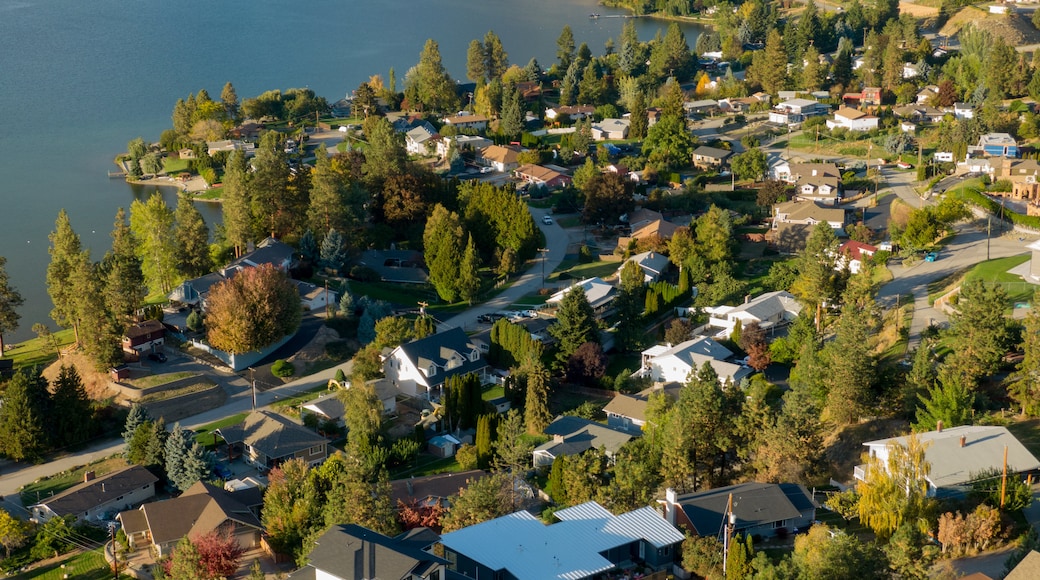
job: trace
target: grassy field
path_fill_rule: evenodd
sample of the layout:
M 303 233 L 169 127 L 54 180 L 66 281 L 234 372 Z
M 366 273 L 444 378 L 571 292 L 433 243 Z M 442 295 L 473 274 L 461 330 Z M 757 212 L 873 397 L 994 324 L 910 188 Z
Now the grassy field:
M 41 499 L 57 494 L 75 485 L 84 481 L 84 474 L 89 471 L 94 471 L 96 476 L 105 474 L 127 466 L 126 462 L 122 457 L 114 456 L 69 471 L 58 473 L 51 477 L 38 480 L 25 486 L 20 492 L 23 505 L 27 506 L 36 503 Z
M 188 171 L 189 160 L 185 159 L 165 157 L 163 160 L 164 171 L 168 174 L 172 174 L 181 172 Z
M 580 280 L 591 277 L 598 277 L 605 278 L 614 274 L 621 265 L 619 262 L 609 262 L 599 261 L 581 264 L 566 260 L 556 270 L 545 279 L 549 282 L 557 282 L 568 279 Z
M 983 262 L 964 272 L 957 273 L 928 285 L 930 304 L 941 295 L 951 290 L 957 285 L 969 280 L 980 280 L 989 285 L 996 284 L 1002 286 L 1008 294 L 1009 302 L 1008 307 L 1012 308 L 1015 302 L 1027 302 L 1031 300 L 1035 287 L 1016 275 L 1010 274 L 1006 271 L 1029 260 L 1029 254 L 1005 257 Z
M 504 385 L 495 385 L 490 388 L 482 392 L 482 399 L 486 401 L 492 400 L 504 396 Z
M 140 389 L 144 389 L 158 386 L 170 383 L 179 380 L 198 375 L 198 373 L 189 371 L 166 373 L 147 376 L 126 381 L 130 385 Z
M 399 479 L 405 477 L 421 477 L 429 475 L 448 473 L 457 473 L 463 471 L 462 466 L 456 461 L 455 457 L 443 458 L 437 458 L 431 455 L 423 454 L 419 458 L 414 466 L 402 466 L 390 472 L 391 479 Z
M 49 340 L 35 338 L 21 343 L 15 344 L 8 350 L 3 353 L 4 357 L 12 359 L 16 369 L 31 366 L 46 366 L 57 359 L 57 350 L 74 342 L 74 333 L 72 329 L 58 331 L 52 334 Z
M 73 578 L 77 580 L 107 580 L 112 578 L 112 570 L 103 555 L 102 549 L 87 552 L 83 552 L 70 555 L 66 558 L 55 561 L 50 564 L 33 569 L 16 577 L 25 580 L 60 580 L 64 578 Z M 129 579 L 133 577 L 120 573 L 119 579 Z

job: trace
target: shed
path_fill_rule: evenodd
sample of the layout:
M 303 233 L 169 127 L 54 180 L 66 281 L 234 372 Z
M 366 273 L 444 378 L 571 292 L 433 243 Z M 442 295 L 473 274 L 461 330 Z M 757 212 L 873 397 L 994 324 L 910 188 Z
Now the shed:
M 463 443 L 451 435 L 441 435 L 428 440 L 428 451 L 432 454 L 441 458 L 445 458 L 454 456 L 457 449 Z

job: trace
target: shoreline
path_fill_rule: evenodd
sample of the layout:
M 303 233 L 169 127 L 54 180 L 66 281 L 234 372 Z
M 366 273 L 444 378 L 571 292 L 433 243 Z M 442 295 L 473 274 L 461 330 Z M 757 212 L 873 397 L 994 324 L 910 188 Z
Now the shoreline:
M 646 18 L 663 21 L 672 22 L 680 22 L 690 24 L 697 24 L 714 30 L 714 19 L 710 18 L 706 19 L 701 17 L 683 16 L 675 16 L 662 13 L 640 14 L 635 14 L 632 8 L 619 4 L 612 3 L 605 0 L 600 0 L 599 5 L 629 12 L 629 15 L 624 18 Z

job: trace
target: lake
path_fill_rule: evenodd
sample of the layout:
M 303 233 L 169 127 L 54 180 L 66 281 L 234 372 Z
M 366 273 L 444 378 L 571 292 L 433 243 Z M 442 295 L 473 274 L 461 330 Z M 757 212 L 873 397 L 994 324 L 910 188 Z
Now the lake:
M 65 208 L 85 245 L 98 260 L 108 247 L 115 210 L 153 191 L 106 178 L 113 159 L 134 136 L 154 142 L 169 125 L 174 101 L 204 87 L 216 99 L 226 81 L 232 81 L 241 99 L 275 88 L 309 87 L 333 103 L 375 73 L 386 77 L 393 66 L 401 89 L 405 72 L 414 65 L 427 38 L 438 40 L 445 65 L 455 78 L 464 79 L 466 50 L 470 41 L 492 28 L 500 36 L 512 62 L 523 66 L 533 56 L 547 69 L 555 60 L 556 40 L 564 24 L 572 26 L 577 43 L 587 42 L 595 55 L 603 54 L 606 39 L 618 36 L 625 19 L 606 17 L 626 13 L 597 5 L 594 0 L 386 0 L 374 1 L 312 0 L 307 2 L 182 0 L 170 3 L 109 0 L 0 0 L 0 255 L 7 257 L 10 280 L 25 298 L 20 329 L 7 338 L 21 340 L 31 337 L 32 323 L 49 320 L 50 303 L 45 284 L 48 238 L 59 208 Z M 667 26 L 666 22 L 637 18 L 640 40 L 648 40 Z M 207 223 L 219 221 L 219 206 L 199 204 Z M 695 25 L 682 25 L 691 48 L 701 30 Z M 176 203 L 176 194 L 167 188 L 164 194 L 170 204 Z M 594 20 L 587 16 L 594 12 L 605 16 Z

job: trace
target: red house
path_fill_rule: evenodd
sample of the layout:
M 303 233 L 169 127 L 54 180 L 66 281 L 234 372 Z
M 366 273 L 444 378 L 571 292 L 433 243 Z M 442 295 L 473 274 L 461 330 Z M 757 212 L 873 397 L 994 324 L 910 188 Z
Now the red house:
M 150 352 L 164 344 L 165 332 L 165 328 L 162 323 L 156 320 L 148 320 L 130 326 L 126 331 L 122 339 L 122 349 L 128 354 L 134 354 L 139 355 L 143 353 Z

